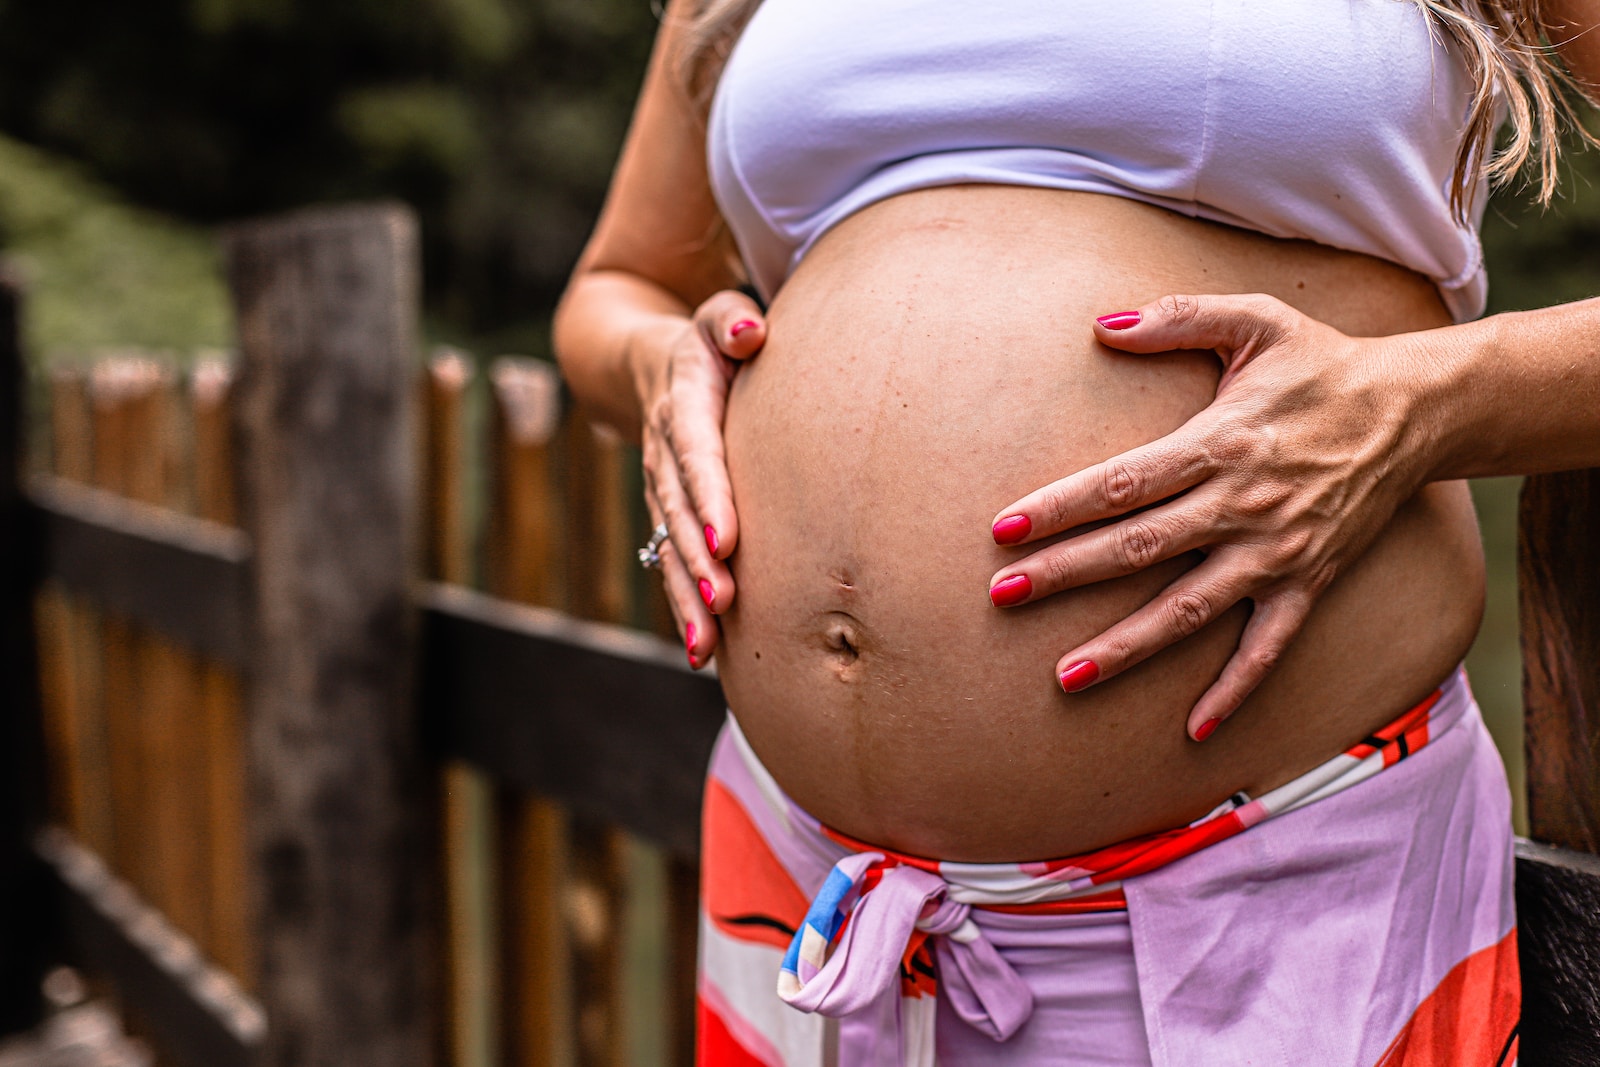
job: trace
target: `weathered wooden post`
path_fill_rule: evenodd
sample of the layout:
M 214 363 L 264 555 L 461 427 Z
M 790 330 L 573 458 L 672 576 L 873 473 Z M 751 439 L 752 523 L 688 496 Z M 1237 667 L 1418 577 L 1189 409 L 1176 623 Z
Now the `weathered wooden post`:
M 1524 484 L 1520 505 L 1518 558 L 1530 827 L 1534 840 L 1564 849 L 1523 848 L 1517 879 L 1521 956 L 1524 982 L 1523 1063 L 1559 1066 L 1595 1063 L 1600 1052 L 1600 856 L 1600 761 L 1600 469 L 1531 476 Z
M 0 686 L 4 687 L 0 717 L 0 1035 L 33 1025 L 43 1008 L 40 988 L 50 927 L 43 869 L 31 853 L 31 839 L 44 820 L 44 750 L 33 641 L 32 602 L 37 573 L 36 558 L 20 482 L 25 382 L 19 331 L 19 286 L 0 266 Z
M 1525 481 L 1520 505 L 1519 586 L 1523 642 L 1530 827 L 1534 839 L 1591 854 L 1600 851 L 1600 469 L 1534 476 Z
M 241 343 L 238 400 L 242 516 L 254 546 L 252 660 L 246 685 L 251 834 L 257 889 L 258 994 L 268 1014 L 268 1067 L 421 1067 L 435 1063 L 438 1050 L 433 790 L 422 764 L 413 703 L 416 627 L 411 598 L 420 557 L 418 537 L 415 358 L 419 270 L 416 222 L 406 208 L 387 205 L 317 209 L 229 228 L 225 248 Z

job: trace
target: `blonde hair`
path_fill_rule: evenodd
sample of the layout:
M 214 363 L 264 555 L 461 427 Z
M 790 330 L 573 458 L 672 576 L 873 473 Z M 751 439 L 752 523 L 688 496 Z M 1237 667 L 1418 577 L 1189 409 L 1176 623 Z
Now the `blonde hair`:
M 1482 165 L 1492 183 L 1503 184 L 1527 168 L 1530 184 L 1536 184 L 1540 204 L 1548 204 L 1557 190 L 1563 131 L 1570 127 L 1591 144 L 1598 142 L 1577 118 L 1569 89 L 1579 88 L 1557 58 L 1549 36 L 1551 28 L 1541 12 L 1542 0 L 1414 0 L 1451 38 L 1466 61 L 1474 92 L 1463 140 L 1456 157 L 1450 203 L 1458 219 L 1464 219 L 1467 196 Z M 1509 119 L 1509 135 L 1497 152 L 1494 147 L 1501 99 Z
M 1564 129 L 1573 128 L 1588 143 L 1600 143 L 1577 119 L 1569 90 L 1577 85 L 1556 58 L 1538 0 L 1411 0 L 1454 42 L 1467 65 L 1474 92 L 1451 183 L 1451 208 L 1458 221 L 1465 221 L 1470 196 L 1481 168 L 1495 184 L 1503 184 L 1526 169 L 1542 205 L 1552 199 L 1559 181 L 1558 165 Z M 680 58 L 681 79 L 703 111 L 734 43 L 762 0 L 699 0 L 689 17 L 686 46 Z M 1497 151 L 1494 145 L 1502 101 L 1510 126 L 1509 136 Z
M 680 77 L 695 101 L 705 110 L 732 47 L 762 0 L 697 0 L 689 17 L 683 51 L 678 58 Z

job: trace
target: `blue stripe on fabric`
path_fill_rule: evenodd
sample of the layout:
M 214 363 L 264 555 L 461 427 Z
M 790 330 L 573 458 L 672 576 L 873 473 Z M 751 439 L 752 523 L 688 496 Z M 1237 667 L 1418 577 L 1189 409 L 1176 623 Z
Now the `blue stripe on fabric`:
M 812 901 L 804 921 L 793 937 L 781 964 L 783 970 L 798 974 L 798 960 L 804 931 L 808 926 L 816 931 L 830 944 L 842 924 L 844 916 L 841 904 L 855 887 L 854 881 L 835 866 Z

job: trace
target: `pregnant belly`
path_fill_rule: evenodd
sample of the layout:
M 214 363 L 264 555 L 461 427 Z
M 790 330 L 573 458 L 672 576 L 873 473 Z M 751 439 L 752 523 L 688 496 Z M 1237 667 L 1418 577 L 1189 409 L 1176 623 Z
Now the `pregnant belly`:
M 917 192 L 880 203 L 841 224 L 818 245 L 772 304 L 767 347 L 736 379 L 725 430 L 741 534 L 731 563 L 737 590 L 717 659 L 725 692 L 753 748 L 793 798 L 821 820 L 852 836 L 915 854 L 978 862 L 1062 856 L 1193 820 L 1236 791 L 1260 793 L 1331 757 L 1427 694 L 1466 653 L 1481 614 L 1482 565 L 1470 503 L 1461 484 L 1430 486 L 1404 507 L 1370 551 L 1334 585 L 1269 682 L 1205 745 L 1187 740 L 1184 716 L 1229 656 L 1249 611 L 1245 605 L 1139 667 L 1080 694 L 1063 694 L 1052 675 L 1057 658 L 1139 606 L 1196 561 L 1188 557 L 1018 609 L 996 610 L 986 598 L 989 576 L 1022 553 L 993 545 L 988 522 L 1001 507 L 1036 487 L 1176 429 L 1214 396 L 1216 359 L 1196 352 L 1132 358 L 1094 343 L 1089 319 L 1173 292 L 1269 292 L 1350 333 L 1372 335 L 1436 325 L 1445 320 L 1431 285 L 1395 266 L 1299 242 L 1276 241 L 1106 196 L 999 187 L 960 187 Z

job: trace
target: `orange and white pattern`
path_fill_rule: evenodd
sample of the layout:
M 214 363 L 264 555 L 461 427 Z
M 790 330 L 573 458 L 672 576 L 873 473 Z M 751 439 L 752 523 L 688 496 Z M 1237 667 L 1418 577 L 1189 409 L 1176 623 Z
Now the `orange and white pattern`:
M 823 828 L 784 796 L 731 720 L 718 746 L 705 796 L 699 1063 L 805 1067 L 824 1064 L 1051 1063 L 1202 1065 L 1323 1063 L 1391 1067 L 1514 1063 L 1520 1001 L 1510 889 L 1510 835 L 1503 776 L 1461 675 L 1382 730 L 1290 784 L 1259 797 L 1233 796 L 1194 824 L 1060 860 L 1017 864 L 951 864 L 892 853 Z M 1417 797 L 1410 812 L 1385 793 Z

